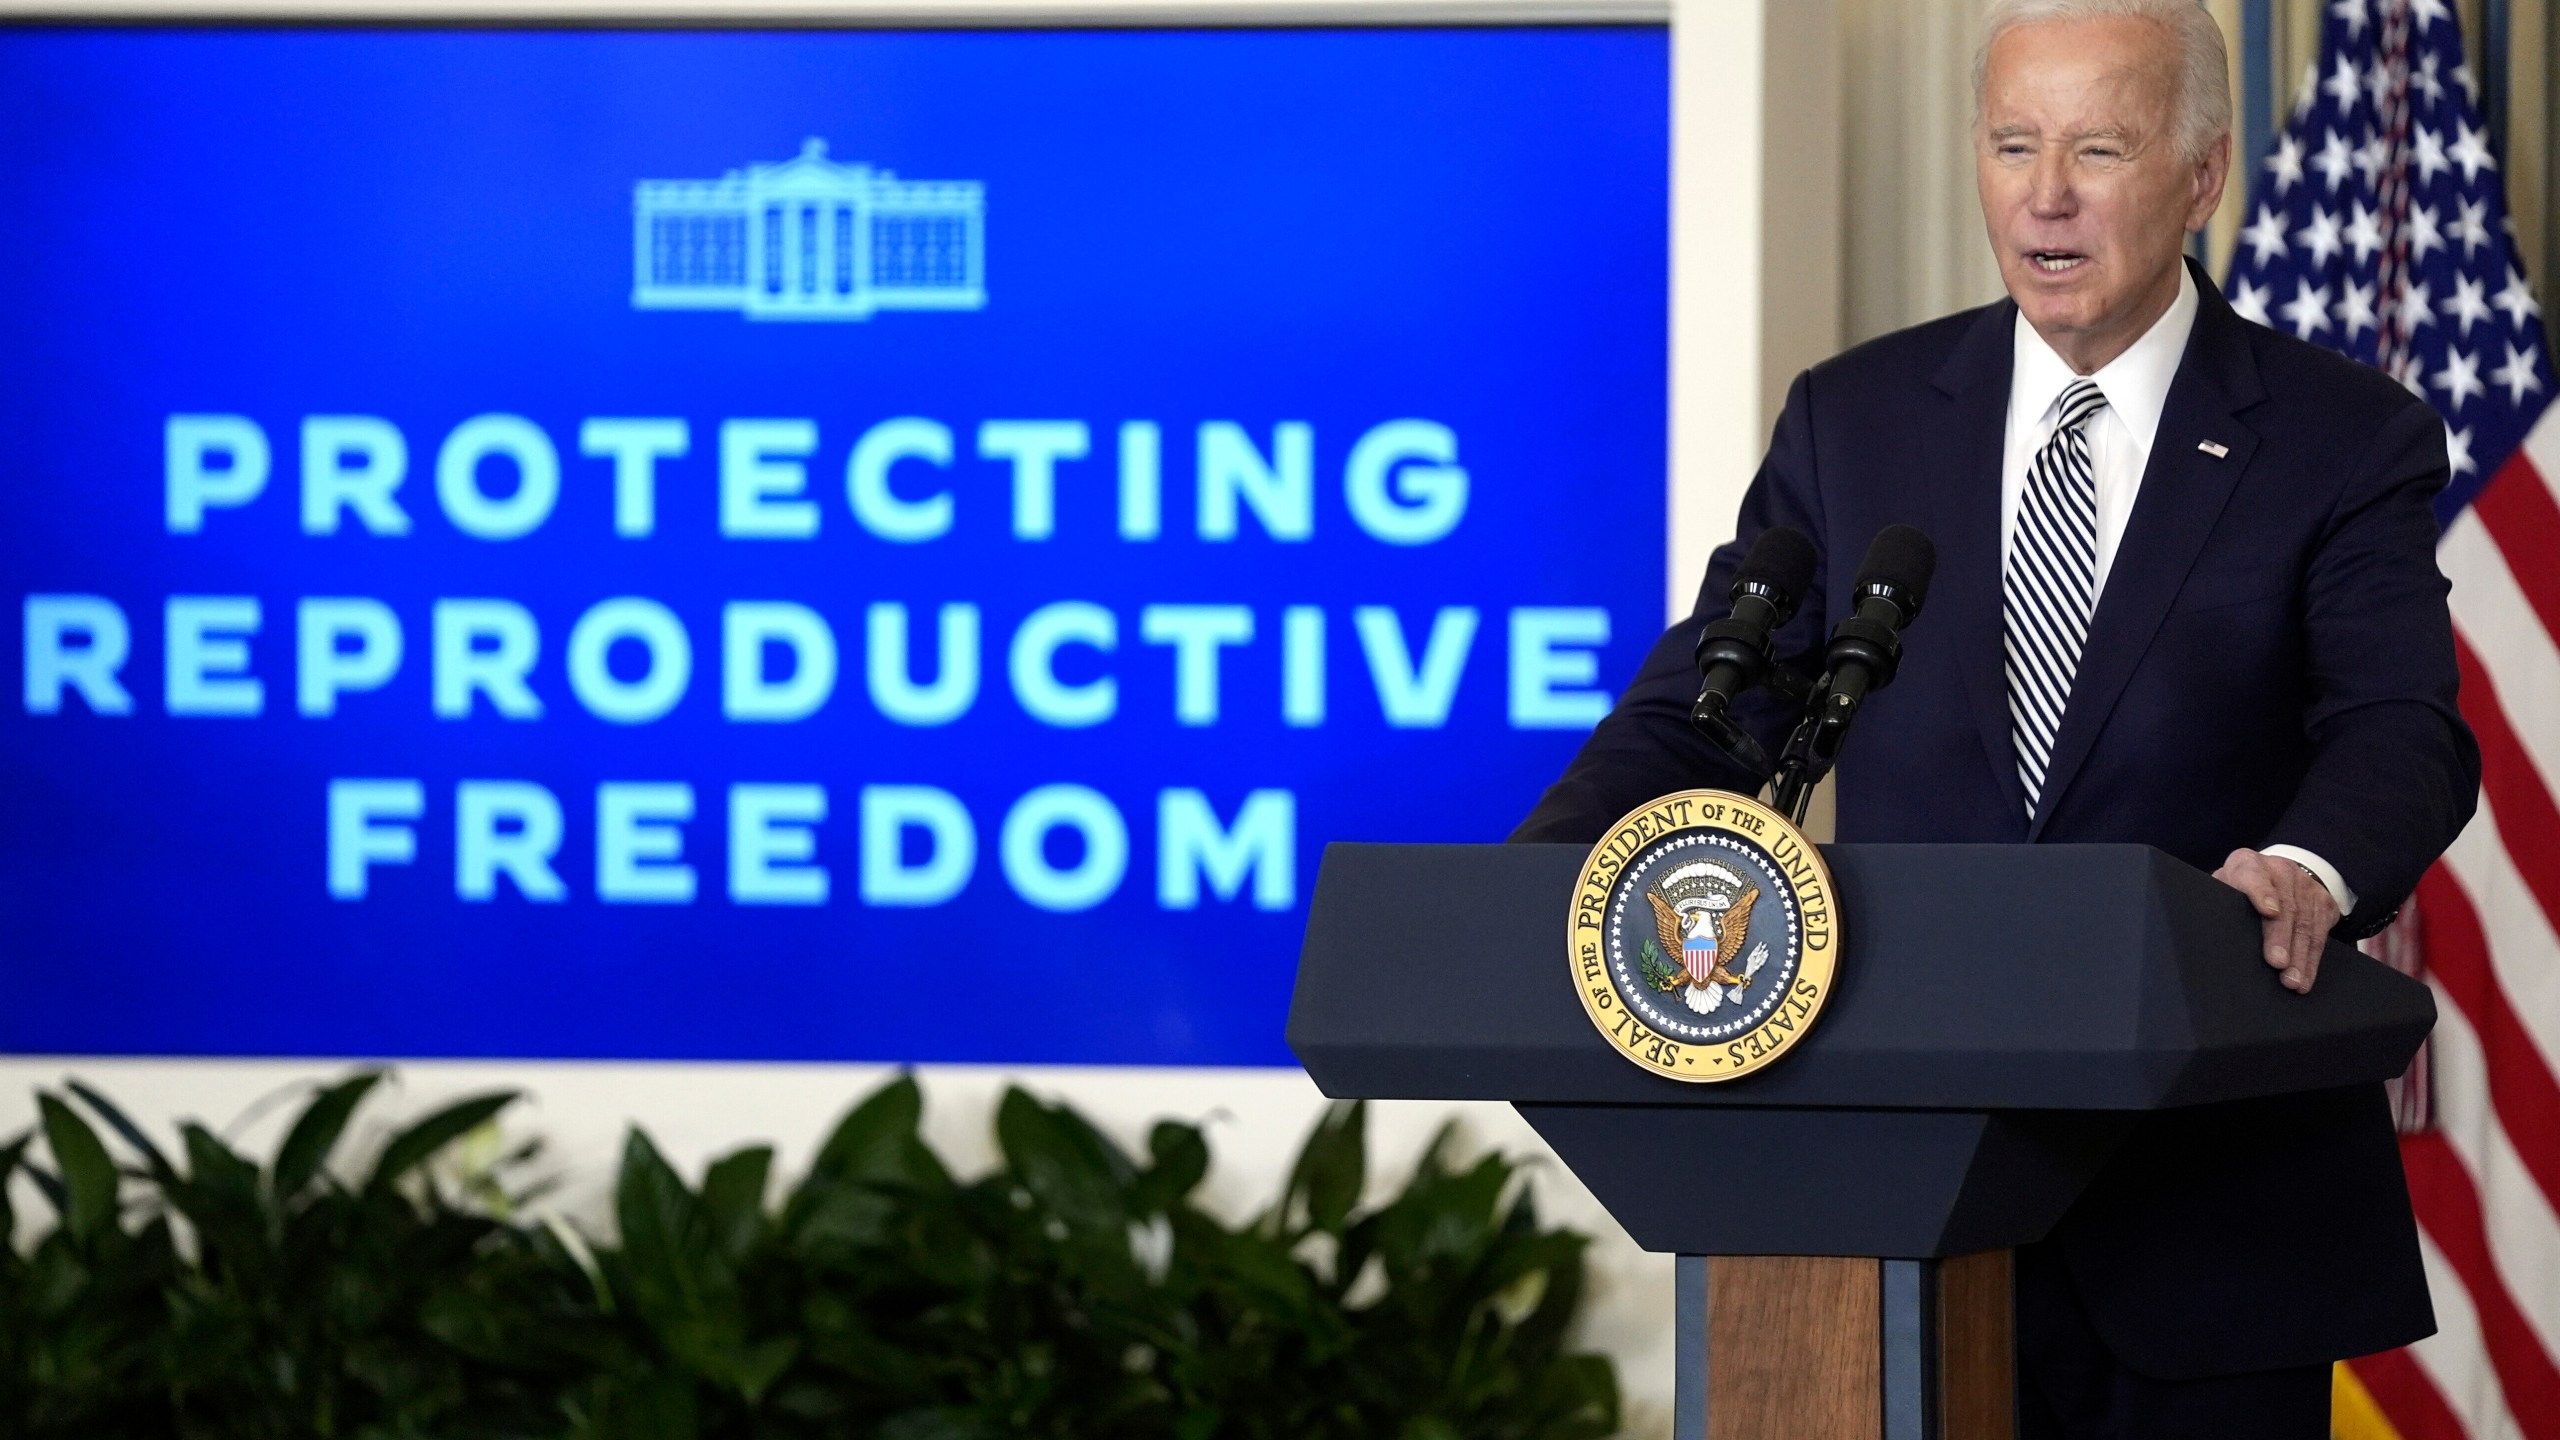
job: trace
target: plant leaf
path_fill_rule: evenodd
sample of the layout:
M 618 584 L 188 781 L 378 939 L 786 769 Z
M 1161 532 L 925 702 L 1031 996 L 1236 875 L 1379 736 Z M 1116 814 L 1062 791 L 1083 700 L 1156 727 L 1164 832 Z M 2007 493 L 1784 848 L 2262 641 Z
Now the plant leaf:
M 466 1099 L 439 1110 L 404 1130 L 386 1146 L 365 1187 L 370 1194 L 385 1191 L 445 1147 L 491 1119 L 520 1096 L 520 1092 L 509 1090 Z
M 14 1205 L 9 1196 L 10 1181 L 15 1171 L 21 1167 L 25 1151 L 32 1135 L 21 1135 L 0 1148 L 0 1268 L 5 1268 L 9 1258 L 8 1247 L 16 1231 Z
M 745 1348 L 735 1362 L 735 1385 L 750 1403 L 756 1403 L 799 1355 L 801 1342 L 795 1337 L 775 1337 Z
M 1548 1282 L 1535 1310 L 1519 1323 L 1513 1351 L 1533 1363 L 1546 1363 L 1560 1354 L 1566 1329 L 1580 1306 L 1584 1285 L 1584 1269 L 1579 1246 L 1569 1258 L 1560 1256 L 1552 1260 L 1546 1272 Z
M 214 1188 L 231 1192 L 226 1198 L 253 1202 L 257 1175 L 255 1167 L 197 1122 L 187 1122 L 180 1127 L 190 1165 L 189 1185 L 198 1188 Z
M 624 1259 L 634 1299 L 664 1342 L 688 1355 L 721 1354 L 743 1343 L 743 1321 L 734 1276 L 724 1257 L 703 1243 L 700 1203 L 642 1130 L 635 1128 L 628 1135 L 615 1198 Z
M 59 1216 L 67 1216 L 70 1202 L 68 1192 L 57 1175 L 34 1164 L 21 1161 L 21 1168 Z
M 594 1412 L 571 1433 L 579 1440 L 695 1440 L 699 1433 L 694 1386 L 683 1376 L 661 1372 L 599 1377 L 594 1390 Z
M 270 1192 L 278 1202 L 288 1201 L 299 1194 L 317 1175 L 336 1146 L 360 1101 L 384 1078 L 383 1071 L 364 1071 L 319 1092 L 296 1119 L 275 1157 L 270 1171 Z
M 715 1243 L 733 1260 L 746 1258 L 765 1224 L 764 1202 L 774 1154 L 771 1146 L 753 1146 L 724 1157 L 708 1168 L 700 1195 L 701 1212 Z
M 112 1161 L 95 1131 L 73 1110 L 52 1094 L 38 1095 L 43 1127 L 61 1179 L 66 1198 L 65 1223 L 74 1240 L 86 1241 L 112 1230 L 116 1224 L 120 1178 Z
M 177 1177 L 164 1152 L 118 1107 L 101 1094 L 77 1079 L 66 1080 L 66 1087 L 92 1109 L 129 1145 L 141 1155 L 154 1181 L 164 1187 L 174 1183 Z
M 1596 1354 L 1561 1355 L 1545 1366 L 1539 1378 L 1550 1433 L 1563 1437 L 1602 1437 L 1616 1435 L 1620 1429 L 1620 1402 L 1614 1369 L 1607 1359 Z
M 948 1179 L 921 1140 L 922 1094 L 912 1073 L 902 1073 L 857 1104 L 843 1119 L 822 1146 L 811 1167 L 811 1176 L 837 1181 L 903 1181 L 922 1184 L 948 1185 Z
M 679 1311 L 694 1309 L 691 1280 L 682 1262 L 686 1235 L 693 1217 L 694 1199 L 644 1131 L 635 1127 L 628 1133 L 616 1193 L 616 1213 L 624 1259 L 631 1268 L 636 1287 L 653 1301 Z
M 1140 1179 L 1139 1190 L 1142 1203 L 1149 1209 L 1169 1209 L 1187 1197 L 1204 1179 L 1210 1164 L 1210 1154 L 1203 1135 L 1197 1126 L 1164 1120 L 1153 1127 L 1149 1137 L 1150 1168 Z
M 1116 1239 L 1125 1233 L 1128 1212 L 1123 1186 L 1134 1177 L 1134 1166 L 1083 1119 L 1064 1107 L 1048 1107 L 1018 1087 L 1009 1087 L 999 1103 L 996 1128 L 1000 1148 L 1017 1181 L 1070 1228 L 1089 1233 L 1107 1233 Z
M 877 1431 L 878 1440 L 990 1440 L 1002 1432 L 968 1411 L 955 1407 L 932 1407 L 908 1410 L 889 1417 Z
M 166 1197 L 171 1208 L 184 1215 L 196 1235 L 199 1271 L 224 1274 L 234 1264 L 257 1265 L 271 1250 L 276 1229 L 257 1168 L 197 1122 L 187 1121 L 180 1126 L 189 1173 Z M 208 1322 L 202 1327 L 233 1348 L 255 1342 L 229 1322 Z M 194 1341 L 181 1339 L 171 1342 L 185 1351 L 189 1365 L 201 1362 L 217 1372 L 226 1362 L 220 1353 L 199 1354 Z M 246 1304 L 238 1291 L 223 1291 L 223 1305 Z
M 1284 1199 L 1285 1209 L 1303 1205 L 1305 1224 L 1314 1229 L 1338 1234 L 1361 1195 L 1366 1180 L 1365 1101 L 1332 1104 L 1311 1133 L 1294 1164 Z

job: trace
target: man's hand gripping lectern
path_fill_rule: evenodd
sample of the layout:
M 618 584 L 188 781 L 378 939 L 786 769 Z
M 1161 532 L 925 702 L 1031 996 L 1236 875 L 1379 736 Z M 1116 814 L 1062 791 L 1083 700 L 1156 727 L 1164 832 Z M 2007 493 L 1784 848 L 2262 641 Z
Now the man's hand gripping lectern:
M 2141 1111 L 2377 1082 L 2401 1073 L 2435 1017 L 2427 988 L 2334 941 L 2307 996 L 2285 991 L 2260 957 L 2260 926 L 2240 894 L 2148 846 L 1825 846 L 1843 917 L 1844 953 L 1820 1023 L 1778 1064 L 1720 1085 L 1683 1085 L 1627 1063 L 1591 1026 L 1570 977 L 1564 937 L 1582 846 L 1334 844 L 1325 852 L 1288 1024 L 1288 1042 L 1324 1092 L 1335 1097 L 1510 1100 L 1641 1245 L 1679 1255 L 1677 1440 L 2008 1440 L 2013 1419 L 2008 1248 L 2046 1235 Z

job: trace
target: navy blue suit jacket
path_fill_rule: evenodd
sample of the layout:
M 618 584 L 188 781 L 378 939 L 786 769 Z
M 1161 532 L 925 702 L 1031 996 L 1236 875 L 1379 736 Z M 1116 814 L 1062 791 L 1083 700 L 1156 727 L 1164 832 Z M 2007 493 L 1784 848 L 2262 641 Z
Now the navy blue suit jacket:
M 2209 872 L 2235 847 L 2298 844 L 2335 864 L 2359 900 L 2339 932 L 2356 938 L 2380 928 L 2472 814 L 2479 755 L 2456 707 L 2457 672 L 2430 502 L 2448 476 L 2440 422 L 2427 405 L 2378 372 L 2238 317 L 2199 271 L 2200 307 L 2074 679 L 2036 815 L 2028 817 L 2009 728 L 2001 654 L 2000 491 L 2015 309 L 2008 301 L 1879 338 L 1797 378 L 1731 543 L 1714 553 L 1693 615 L 1664 634 L 1633 683 L 1513 838 L 1588 842 L 1648 797 L 1689 786 L 1757 787 L 1688 725 L 1698 630 L 1722 614 L 1740 558 L 1764 528 L 1788 524 L 1813 537 L 1823 561 L 1812 593 L 1780 638 L 1782 655 L 1816 648 L 1842 614 L 1867 540 L 1888 523 L 1914 524 L 1937 542 L 1940 565 L 1892 687 L 1869 699 L 1837 776 L 1838 839 L 1849 841 L 2151 844 Z M 2161 1114 L 2146 1121 L 2052 1236 L 2103 1337 L 2136 1370 L 2186 1378 L 2323 1361 L 2405 1344 L 2433 1329 L 2402 1172 L 2379 1086 Z M 1774 755 L 1793 718 L 1765 691 L 1736 709 Z

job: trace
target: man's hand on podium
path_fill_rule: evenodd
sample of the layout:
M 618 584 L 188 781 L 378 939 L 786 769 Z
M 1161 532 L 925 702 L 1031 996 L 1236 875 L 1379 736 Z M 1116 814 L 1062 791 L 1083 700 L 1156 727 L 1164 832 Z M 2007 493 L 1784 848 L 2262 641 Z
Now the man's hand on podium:
M 2262 917 L 2264 959 L 2281 972 L 2280 983 L 2297 992 L 2308 992 L 2315 980 L 2325 940 L 2340 918 L 2337 903 L 2321 880 L 2306 868 L 2294 861 L 2243 848 L 2232 851 L 2214 877 L 2245 894 Z

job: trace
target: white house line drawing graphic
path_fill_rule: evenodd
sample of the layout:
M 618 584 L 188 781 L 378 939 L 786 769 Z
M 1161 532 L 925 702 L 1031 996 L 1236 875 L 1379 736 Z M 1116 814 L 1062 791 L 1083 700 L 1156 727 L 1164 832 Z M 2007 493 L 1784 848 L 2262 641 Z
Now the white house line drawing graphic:
M 860 321 L 881 310 L 976 310 L 987 304 L 983 272 L 984 185 L 975 181 L 903 181 L 889 171 L 830 161 L 823 140 L 812 137 L 794 159 L 733 170 L 716 180 L 642 180 L 634 191 L 634 307 L 640 309 L 733 309 L 753 320 Z

